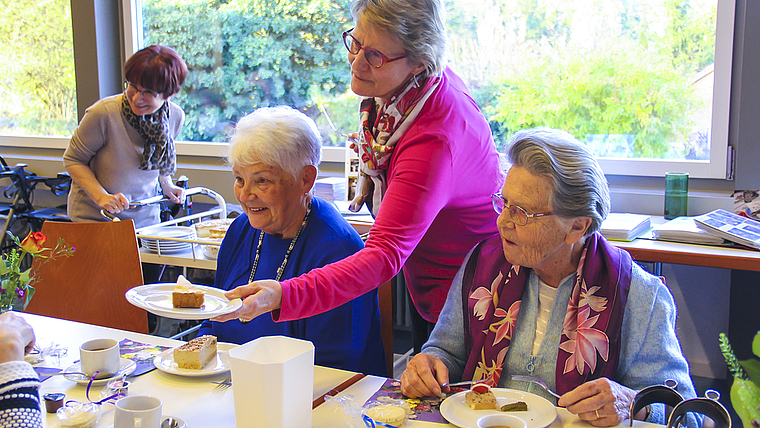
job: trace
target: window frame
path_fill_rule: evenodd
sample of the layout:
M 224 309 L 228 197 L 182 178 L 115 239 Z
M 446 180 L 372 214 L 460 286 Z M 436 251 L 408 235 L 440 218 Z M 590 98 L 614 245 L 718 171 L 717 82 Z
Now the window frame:
M 657 159 L 601 158 L 596 158 L 606 175 L 665 177 L 665 172 L 678 171 L 688 172 L 692 178 L 719 179 L 733 179 L 731 152 L 729 145 L 729 125 L 730 113 L 736 8 L 736 0 L 718 0 L 716 21 L 715 64 L 713 79 L 712 119 L 710 141 L 710 161 L 661 160 Z

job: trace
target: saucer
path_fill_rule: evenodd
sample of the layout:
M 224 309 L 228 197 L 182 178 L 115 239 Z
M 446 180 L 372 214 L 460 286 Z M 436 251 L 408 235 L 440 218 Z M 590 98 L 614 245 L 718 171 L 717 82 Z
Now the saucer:
M 177 427 L 175 428 L 187 428 L 187 424 L 180 418 L 174 416 L 168 415 L 164 415 L 163 418 L 162 423 L 170 417 L 174 418 L 178 423 Z
M 120 368 L 112 377 L 93 380 L 91 384 L 95 386 L 104 384 L 113 379 L 128 375 L 134 372 L 137 366 L 136 362 L 125 358 L 120 358 Z M 81 366 L 79 362 L 77 362 L 65 369 L 63 376 L 66 379 L 77 383 L 81 385 L 87 385 L 90 381 L 90 379 L 78 373 L 66 373 L 69 372 L 81 372 Z
M 174 418 L 178 423 L 177 427 L 175 428 L 187 428 L 187 424 L 181 419 L 180 418 L 169 415 L 164 415 L 162 422 L 166 420 L 170 417 Z M 110 428 L 114 428 L 113 424 L 108 427 Z

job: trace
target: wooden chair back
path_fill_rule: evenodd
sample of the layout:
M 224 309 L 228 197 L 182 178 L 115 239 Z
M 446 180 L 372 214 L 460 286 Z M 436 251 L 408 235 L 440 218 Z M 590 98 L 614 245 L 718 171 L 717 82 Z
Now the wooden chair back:
M 77 249 L 71 257 L 61 257 L 47 263 L 41 263 L 41 259 L 36 259 L 33 264 L 38 280 L 33 284 L 37 290 L 26 310 L 31 313 L 142 333 L 148 333 L 147 315 L 145 310 L 135 307 L 126 300 L 125 293 L 129 289 L 143 284 L 142 270 L 133 220 L 115 222 L 94 222 L 70 223 L 47 221 L 43 224 L 42 231 L 48 239 L 45 246 L 54 246 L 60 238 Z
M 385 352 L 386 361 L 388 372 L 388 377 L 393 378 L 394 376 L 393 369 L 394 365 L 393 324 L 393 309 L 392 286 L 393 280 L 380 284 L 378 291 L 379 308 L 381 317 L 381 335 Z

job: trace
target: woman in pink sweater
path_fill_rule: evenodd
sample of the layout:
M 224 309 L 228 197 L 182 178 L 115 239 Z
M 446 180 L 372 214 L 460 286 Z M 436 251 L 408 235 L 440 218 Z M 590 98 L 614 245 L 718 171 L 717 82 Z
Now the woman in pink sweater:
M 490 195 L 500 190 L 503 175 L 489 126 L 461 79 L 444 64 L 446 37 L 443 22 L 443 0 L 355 0 L 352 9 L 356 26 L 343 35 L 351 68 L 351 89 L 361 96 L 359 146 L 361 173 L 353 206 L 357 210 L 366 202 L 376 219 L 364 249 L 345 259 L 285 281 L 257 281 L 228 292 L 230 298 L 243 297 L 244 305 L 236 312 L 214 320 L 221 321 L 237 318 L 245 321 L 272 310 L 274 320 L 291 320 L 311 316 L 336 307 L 388 281 L 403 268 L 408 289 L 419 316 L 414 324 L 416 347 L 421 346 L 438 317 L 454 277 L 468 251 L 479 241 L 497 232 Z M 242 206 L 248 215 L 267 216 L 267 208 L 261 200 Z

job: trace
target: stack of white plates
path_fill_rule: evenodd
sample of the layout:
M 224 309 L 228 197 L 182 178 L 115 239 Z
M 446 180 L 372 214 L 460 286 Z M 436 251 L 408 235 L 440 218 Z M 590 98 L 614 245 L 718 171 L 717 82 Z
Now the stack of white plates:
M 141 238 L 141 245 L 146 248 L 155 253 L 159 253 L 159 248 L 161 254 L 167 253 L 168 254 L 190 251 L 192 247 L 192 243 L 177 241 L 167 239 Z M 143 235 L 163 238 L 196 239 L 196 233 L 194 227 L 176 226 L 166 226 L 147 229 L 140 232 L 139 235 Z

